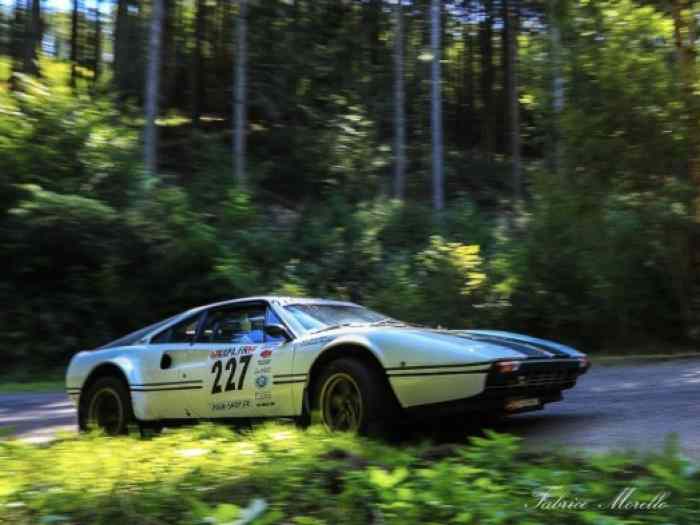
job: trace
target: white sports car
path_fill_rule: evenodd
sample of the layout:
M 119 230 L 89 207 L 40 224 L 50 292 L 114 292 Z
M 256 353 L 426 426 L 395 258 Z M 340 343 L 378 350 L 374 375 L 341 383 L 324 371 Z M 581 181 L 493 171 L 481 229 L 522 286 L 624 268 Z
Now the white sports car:
M 69 364 L 66 381 L 68 393 L 78 408 L 80 429 L 100 428 L 110 435 L 124 433 L 132 422 L 143 428 L 200 419 L 297 417 L 302 420 L 316 419 L 332 430 L 364 432 L 410 413 L 512 413 L 543 408 L 544 404 L 562 399 L 562 390 L 571 388 L 590 365 L 585 354 L 556 343 L 507 332 L 433 329 L 407 324 L 350 302 L 278 297 L 252 297 L 198 307 L 152 325 L 96 349 L 77 353 Z

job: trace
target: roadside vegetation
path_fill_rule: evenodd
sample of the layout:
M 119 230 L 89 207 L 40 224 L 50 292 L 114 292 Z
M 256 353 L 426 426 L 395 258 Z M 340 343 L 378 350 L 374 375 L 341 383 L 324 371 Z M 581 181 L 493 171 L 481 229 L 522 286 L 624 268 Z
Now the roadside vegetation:
M 645 338 L 682 344 L 683 332 L 666 236 L 668 228 L 685 228 L 687 216 L 675 213 L 683 191 L 660 194 L 610 195 L 591 208 L 580 200 L 589 198 L 533 174 L 533 207 L 513 217 L 522 224 L 514 229 L 502 221 L 499 210 L 464 193 L 452 195 L 438 222 L 426 204 L 319 189 L 322 197 L 286 205 L 268 192 L 239 191 L 219 168 L 228 156 L 225 150 L 207 147 L 198 152 L 198 175 L 156 184 L 142 200 L 144 185 L 154 184 L 141 174 L 137 126 L 118 113 L 109 99 L 73 98 L 60 88 L 26 77 L 22 93 L 1 93 L 0 134 L 0 181 L 4 212 L 0 221 L 2 249 L 15 260 L 2 273 L 3 329 L 0 335 L 5 367 L 63 366 L 74 351 L 93 347 L 189 307 L 226 298 L 265 293 L 338 297 L 357 301 L 407 321 L 450 327 L 500 327 L 563 340 L 589 351 L 600 347 L 631 346 Z
M 223 426 L 206 425 L 170 432 L 151 439 L 128 438 L 68 437 L 43 447 L 0 441 L 0 522 L 16 525 L 28 524 L 131 523 L 166 524 L 283 523 L 303 525 L 388 523 L 523 524 L 586 524 L 697 523 L 700 518 L 700 471 L 679 456 L 671 442 L 663 454 L 645 457 L 611 453 L 593 456 L 564 455 L 555 450 L 542 453 L 522 452 L 517 438 L 493 433 L 463 445 L 412 445 L 399 448 L 351 435 L 329 435 L 317 428 L 305 432 L 286 424 L 267 424 L 238 434 Z M 544 492 L 571 501 L 589 501 L 585 509 L 572 510 L 537 507 Z M 636 489 L 624 505 L 658 502 L 657 509 L 610 508 L 624 488 Z
M 52 369 L 28 368 L 22 368 L 16 367 L 9 371 L 0 372 L 0 394 L 29 393 L 49 393 L 64 392 L 65 388 L 65 369 L 59 368 Z
M 307 1 L 249 2 L 213 6 L 206 2 L 150 2 L 138 9 L 121 0 L 109 12 L 74 2 L 71 13 L 50 9 L 35 0 L 0 9 L 0 247 L 6 263 L 0 277 L 2 366 L 37 369 L 65 365 L 72 352 L 93 347 L 189 307 L 231 297 L 272 293 L 348 298 L 405 320 L 433 326 L 503 328 L 561 340 L 589 351 L 655 342 L 683 346 L 697 336 L 698 250 L 695 199 L 699 182 L 697 98 L 694 41 L 675 41 L 696 33 L 696 5 L 627 1 L 523 3 L 515 0 L 455 2 Z M 161 82 L 145 81 L 146 62 L 160 56 Z M 245 113 L 232 101 L 246 74 Z M 144 51 L 148 37 L 161 34 L 162 53 Z M 443 86 L 440 104 L 431 86 Z

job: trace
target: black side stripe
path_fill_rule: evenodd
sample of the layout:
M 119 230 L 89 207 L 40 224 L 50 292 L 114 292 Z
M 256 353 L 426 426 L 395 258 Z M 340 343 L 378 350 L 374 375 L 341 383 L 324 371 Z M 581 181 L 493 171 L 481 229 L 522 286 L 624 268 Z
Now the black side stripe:
M 428 365 L 414 366 L 394 367 L 384 369 L 387 371 L 413 370 L 418 369 L 434 369 L 457 368 L 472 367 L 481 366 L 485 367 L 491 365 L 491 362 L 482 362 L 478 363 L 459 364 L 439 365 Z
M 155 383 L 135 384 L 131 384 L 132 387 L 146 387 L 167 386 L 190 385 L 195 384 L 200 384 L 204 382 L 201 380 L 188 380 L 186 381 L 176 381 Z
M 483 370 L 457 371 L 428 372 L 416 372 L 404 374 L 396 373 L 387 375 L 391 378 L 403 377 L 426 376 L 453 375 L 460 375 L 483 374 L 487 374 L 489 370 L 485 369 Z
M 202 386 L 183 386 L 179 387 L 172 387 L 150 388 L 143 388 L 137 387 L 135 388 L 133 387 L 129 389 L 133 392 L 145 392 L 168 391 L 176 391 L 191 390 L 195 390 L 202 389 Z
M 273 379 L 273 384 L 275 385 L 288 384 L 294 384 L 305 383 L 307 379 L 304 379 L 300 380 L 292 380 L 274 381 Z
M 303 373 L 298 373 L 300 374 L 280 374 L 272 376 L 275 378 L 279 378 L 298 377 L 306 377 L 307 374 Z

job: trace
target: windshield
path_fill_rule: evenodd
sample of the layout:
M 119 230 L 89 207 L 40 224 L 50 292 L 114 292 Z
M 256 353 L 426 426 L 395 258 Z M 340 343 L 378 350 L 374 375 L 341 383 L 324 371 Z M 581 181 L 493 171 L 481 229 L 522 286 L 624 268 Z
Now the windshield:
M 387 316 L 359 306 L 322 304 L 298 304 L 286 306 L 285 310 L 295 318 L 302 327 L 308 331 L 313 331 L 332 326 L 352 324 L 369 324 L 388 319 Z

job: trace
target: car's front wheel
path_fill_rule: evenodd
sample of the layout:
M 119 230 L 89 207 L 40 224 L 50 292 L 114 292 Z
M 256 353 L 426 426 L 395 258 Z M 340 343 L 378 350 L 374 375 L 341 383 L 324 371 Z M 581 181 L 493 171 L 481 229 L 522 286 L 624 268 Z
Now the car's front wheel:
M 128 425 L 133 419 L 132 405 L 129 393 L 124 382 L 115 377 L 102 377 L 94 382 L 81 397 L 79 415 L 79 426 L 82 431 L 100 430 L 109 435 L 119 435 L 128 433 Z
M 328 364 L 323 370 L 316 385 L 312 413 L 312 421 L 322 423 L 329 431 L 344 431 L 356 433 L 378 433 L 385 429 L 387 424 L 395 414 L 393 394 L 390 390 L 384 377 L 374 367 L 357 359 L 349 358 L 340 358 Z

